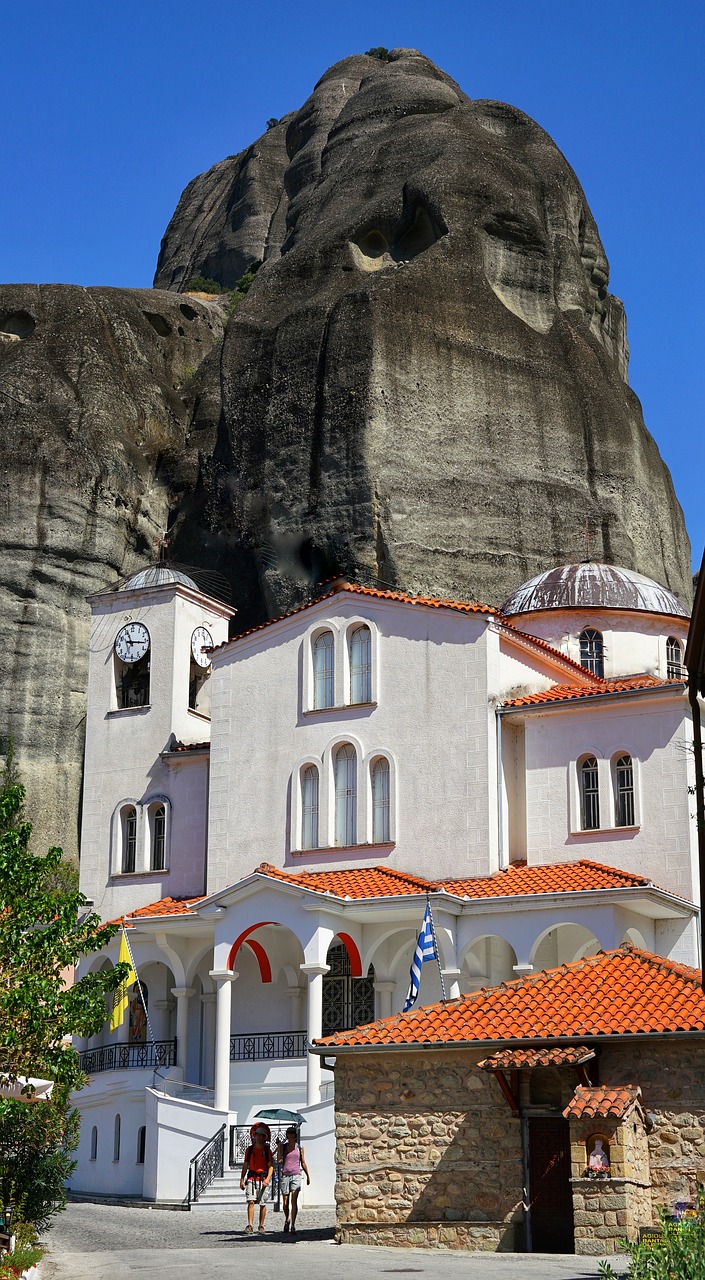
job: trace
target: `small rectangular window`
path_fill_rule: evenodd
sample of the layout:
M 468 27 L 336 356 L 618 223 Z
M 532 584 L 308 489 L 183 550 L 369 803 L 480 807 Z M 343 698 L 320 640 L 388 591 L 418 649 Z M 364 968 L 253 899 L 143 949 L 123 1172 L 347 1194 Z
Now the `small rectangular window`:
M 581 826 L 583 830 L 593 830 L 600 828 L 598 769 L 597 761 L 594 757 L 587 757 L 580 766 L 581 816 Z

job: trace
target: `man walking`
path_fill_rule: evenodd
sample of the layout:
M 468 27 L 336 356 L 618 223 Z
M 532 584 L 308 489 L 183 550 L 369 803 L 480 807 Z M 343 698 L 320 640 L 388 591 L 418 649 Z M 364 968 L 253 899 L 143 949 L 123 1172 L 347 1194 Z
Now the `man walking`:
M 259 1221 L 258 1230 L 259 1234 L 265 1234 L 266 1203 L 273 1174 L 273 1159 L 270 1144 L 270 1130 L 265 1124 L 257 1123 L 249 1130 L 252 1142 L 246 1150 L 241 1172 L 240 1187 L 245 1190 L 247 1205 L 247 1225 L 244 1233 L 251 1235 L 254 1230 L 254 1215 L 255 1203 L 259 1204 Z

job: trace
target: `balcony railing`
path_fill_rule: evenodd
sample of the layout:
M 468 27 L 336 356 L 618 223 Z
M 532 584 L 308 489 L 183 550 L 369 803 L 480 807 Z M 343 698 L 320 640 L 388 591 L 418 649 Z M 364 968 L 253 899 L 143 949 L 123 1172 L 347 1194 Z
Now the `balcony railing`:
M 174 1066 L 176 1062 L 176 1039 L 172 1040 L 146 1043 L 135 1043 L 115 1044 L 93 1049 L 85 1050 L 79 1053 L 81 1069 L 90 1075 L 105 1071 L 132 1069 L 154 1069 Z
M 230 1061 L 304 1058 L 306 1054 L 306 1031 L 262 1033 L 248 1033 L 232 1035 L 230 1039 Z

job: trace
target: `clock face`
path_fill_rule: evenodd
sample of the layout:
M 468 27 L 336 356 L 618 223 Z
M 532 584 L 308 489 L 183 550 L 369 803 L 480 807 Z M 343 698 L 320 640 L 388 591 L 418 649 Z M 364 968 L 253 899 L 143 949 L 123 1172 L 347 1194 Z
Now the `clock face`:
M 209 631 L 204 626 L 200 626 L 193 631 L 191 639 L 191 650 L 193 658 L 197 665 L 205 669 L 210 665 L 210 656 L 202 650 L 213 646 L 213 639 Z
M 126 664 L 134 664 L 145 656 L 150 648 L 150 637 L 146 626 L 138 622 L 129 622 L 119 632 L 115 641 L 115 652 L 119 659 Z

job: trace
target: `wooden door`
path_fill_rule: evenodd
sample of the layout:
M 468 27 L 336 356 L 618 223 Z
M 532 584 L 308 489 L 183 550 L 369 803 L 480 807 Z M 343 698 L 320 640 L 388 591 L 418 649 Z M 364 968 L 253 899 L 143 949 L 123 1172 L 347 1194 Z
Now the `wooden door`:
M 570 1154 L 569 1123 L 562 1118 L 530 1118 L 529 1123 L 529 1182 L 532 1252 L 574 1253 L 574 1233 L 572 1195 L 570 1180 L 571 1167 Z

